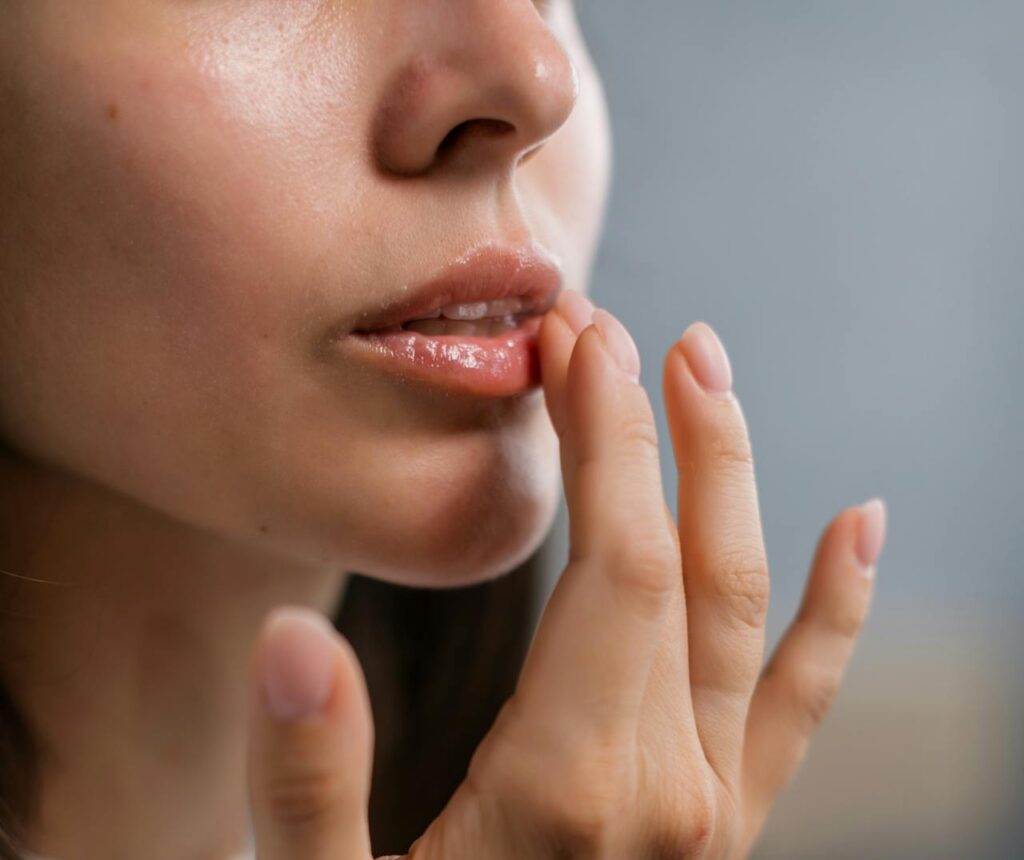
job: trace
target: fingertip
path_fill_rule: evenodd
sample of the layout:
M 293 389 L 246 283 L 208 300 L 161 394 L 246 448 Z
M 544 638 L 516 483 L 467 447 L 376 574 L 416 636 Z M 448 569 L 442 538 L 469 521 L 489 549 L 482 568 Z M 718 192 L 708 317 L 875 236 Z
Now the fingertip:
M 584 327 L 576 336 L 572 344 L 566 367 L 566 378 L 579 374 L 582 367 L 586 362 L 585 355 L 589 352 L 600 350 L 600 336 L 595 326 L 591 323 Z
M 561 436 L 565 426 L 565 413 L 564 396 L 568 366 L 573 347 L 575 336 L 566 320 L 553 308 L 542 319 L 538 335 L 538 343 L 540 362 L 540 372 L 545 401 L 550 418 L 557 435 Z
M 260 632 L 260 677 L 264 703 L 275 718 L 283 720 L 297 720 L 312 716 L 322 710 L 334 689 L 336 673 L 335 629 L 324 616 L 304 606 L 278 606 L 267 615 Z
M 545 314 L 542 318 L 538 333 L 538 339 L 542 358 L 550 358 L 553 353 L 562 352 L 568 353 L 566 345 L 571 343 L 575 335 L 566 320 L 553 308 Z
M 687 360 L 676 341 L 665 352 L 662 363 L 662 395 L 667 404 L 679 405 L 679 396 L 683 379 L 689 375 Z
M 248 727 L 248 762 L 250 798 L 260 844 L 277 846 L 282 850 L 267 849 L 267 856 L 323 856 L 309 846 L 331 844 L 339 856 L 368 856 L 351 852 L 366 845 L 365 808 L 371 785 L 375 734 L 371 704 L 364 674 L 354 647 L 326 615 L 301 605 L 281 605 L 268 612 L 261 626 L 252 653 L 251 706 Z
M 859 528 L 855 544 L 855 548 L 858 558 L 865 569 L 873 574 L 874 567 L 881 553 L 885 538 L 886 532 L 887 511 L 884 501 L 877 497 L 866 502 L 859 507 L 860 515 Z
M 713 396 L 722 399 L 732 399 L 733 376 L 729 356 L 717 332 L 705 321 L 697 321 L 688 326 L 677 342 L 678 349 L 682 352 L 695 379 L 704 391 Z
M 348 722 L 355 718 L 366 724 L 371 736 L 373 730 L 367 682 L 359 658 L 350 642 L 323 613 L 298 605 L 283 605 L 274 608 L 265 616 L 250 658 L 250 674 L 256 709 L 276 723 L 300 723 L 310 719 L 340 715 Z
M 614 364 L 604 345 L 604 340 L 596 324 L 591 323 L 580 332 L 573 345 L 566 372 L 566 407 L 571 416 L 576 415 L 578 420 L 593 420 L 592 410 L 602 408 L 598 405 L 615 386 L 613 381 L 621 372 Z
M 557 314 L 568 327 L 573 334 L 578 335 L 592 322 L 592 317 L 595 311 L 595 307 L 591 301 L 579 291 L 572 289 L 563 289 L 556 302 L 554 308 Z
M 625 326 L 613 315 L 604 309 L 597 309 L 593 315 L 593 322 L 600 333 L 603 347 L 619 369 L 634 383 L 638 383 L 641 369 L 641 359 L 635 342 Z

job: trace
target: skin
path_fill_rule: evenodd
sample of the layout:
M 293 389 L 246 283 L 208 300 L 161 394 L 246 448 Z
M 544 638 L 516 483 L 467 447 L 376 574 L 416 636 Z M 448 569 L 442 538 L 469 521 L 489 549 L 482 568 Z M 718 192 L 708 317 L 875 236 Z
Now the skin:
M 0 673 L 44 742 L 42 805 L 27 844 L 57 858 L 224 858 L 241 848 L 251 811 L 261 860 L 371 857 L 364 824 L 373 725 L 359 667 L 345 641 L 299 618 L 275 632 L 266 615 L 281 604 L 329 615 L 343 598 L 347 570 L 413 586 L 444 587 L 497 577 L 530 556 L 550 528 L 563 482 L 571 510 L 573 558 L 554 593 L 517 692 L 474 760 L 470 779 L 412 853 L 425 858 L 605 856 L 741 856 L 802 751 L 808 710 L 824 713 L 866 608 L 871 580 L 848 571 L 859 512 L 849 508 L 825 532 L 804 610 L 747 734 L 740 731 L 760 666 L 766 574 L 750 463 L 734 468 L 747 436 L 735 399 L 707 406 L 673 350 L 666 364 L 666 402 L 678 458 L 694 469 L 679 510 L 695 513 L 678 532 L 667 520 L 647 393 L 610 373 L 595 329 L 560 321 L 586 289 L 607 196 L 611 148 L 604 94 L 568 1 L 416 0 L 170 2 L 165 0 L 0 0 L 0 439 L 0 565 L 5 571 Z M 541 330 L 544 390 L 499 401 L 440 395 L 324 351 L 325 336 L 476 245 L 535 242 L 561 261 L 567 290 Z M 272 720 L 259 694 L 269 662 L 304 655 L 299 667 L 315 666 L 318 652 L 331 668 L 331 697 L 322 711 L 298 722 Z M 761 783 L 748 789 L 739 760 L 751 755 Z M 610 816 L 628 796 L 634 816 Z M 687 559 L 685 612 L 680 559 Z
M 561 466 L 570 514 L 570 558 L 544 611 L 514 692 L 470 762 L 467 776 L 439 816 L 399 860 L 654 858 L 736 860 L 748 857 L 774 801 L 800 765 L 812 734 L 831 706 L 868 609 L 885 530 L 885 507 L 879 500 L 844 509 L 826 528 L 819 541 L 799 612 L 766 667 L 762 662 L 769 581 L 749 436 L 723 349 L 717 371 L 712 369 L 716 338 L 706 323 L 693 323 L 664 356 L 663 388 L 679 480 L 679 522 L 673 522 L 660 485 L 659 449 L 650 398 L 606 346 L 618 339 L 634 372 L 640 366 L 635 345 L 610 313 L 590 310 L 578 293 L 566 293 L 541 328 L 545 398 L 560 441 Z M 284 609 L 262 631 L 250 664 L 250 774 L 260 860 L 369 860 L 367 810 L 373 749 L 372 714 L 362 672 L 349 644 L 305 610 Z M 304 709 L 281 718 L 266 691 L 281 688 L 281 674 Z

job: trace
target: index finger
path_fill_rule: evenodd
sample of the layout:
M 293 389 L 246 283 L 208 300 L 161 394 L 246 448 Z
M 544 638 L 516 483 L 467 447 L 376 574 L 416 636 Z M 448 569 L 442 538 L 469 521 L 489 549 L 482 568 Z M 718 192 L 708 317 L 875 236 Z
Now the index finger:
M 668 609 L 681 587 L 681 566 L 677 534 L 662 489 L 654 415 L 646 391 L 612 357 L 600 328 L 608 332 L 607 339 L 619 347 L 627 369 L 639 373 L 639 357 L 629 336 L 607 311 L 597 310 L 594 322 L 580 333 L 570 357 L 565 387 L 565 423 L 559 434 L 570 524 L 570 560 L 547 604 L 522 671 L 515 697 L 538 704 L 533 713 L 543 713 L 562 724 L 568 719 L 574 726 L 619 727 L 635 724 Z

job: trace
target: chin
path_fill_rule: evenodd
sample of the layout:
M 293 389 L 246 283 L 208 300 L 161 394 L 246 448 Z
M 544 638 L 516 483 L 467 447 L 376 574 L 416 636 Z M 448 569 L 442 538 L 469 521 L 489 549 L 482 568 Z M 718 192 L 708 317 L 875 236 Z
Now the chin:
M 518 471 L 495 470 L 486 480 L 479 473 L 432 484 L 428 504 L 414 501 L 397 509 L 403 513 L 385 520 L 362 573 L 397 584 L 426 588 L 447 588 L 476 584 L 507 574 L 527 560 L 544 543 L 556 516 L 562 488 L 556 458 L 540 457 L 534 451 L 534 460 Z
M 549 533 L 557 513 L 558 492 L 550 492 L 502 513 L 495 509 L 484 515 L 449 519 L 443 528 L 422 532 L 417 529 L 403 530 L 396 525 L 385 553 L 378 547 L 373 562 L 359 572 L 391 583 L 420 588 L 452 588 L 480 583 L 508 574 L 535 553 Z
M 259 480 L 245 498 L 260 500 L 246 508 L 240 533 L 309 567 L 331 566 L 395 584 L 421 588 L 454 588 L 479 583 L 508 574 L 536 552 L 551 530 L 562 495 L 558 440 L 540 401 L 535 400 L 527 411 L 468 430 L 421 426 L 415 433 L 398 425 L 389 432 L 351 433 L 343 445 L 326 435 L 314 445 L 293 445 L 287 450 L 294 455 L 278 468 L 267 469 L 261 456 L 252 470 Z

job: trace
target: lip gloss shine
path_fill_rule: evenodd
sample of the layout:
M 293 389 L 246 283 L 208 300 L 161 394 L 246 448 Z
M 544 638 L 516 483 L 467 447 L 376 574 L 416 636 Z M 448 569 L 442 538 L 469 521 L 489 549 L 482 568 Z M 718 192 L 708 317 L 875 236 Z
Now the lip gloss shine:
M 411 330 L 362 332 L 354 332 L 340 341 L 340 345 L 348 345 L 374 365 L 412 380 L 482 397 L 506 397 L 524 393 L 541 385 L 537 337 L 543 316 L 530 316 L 522 319 L 517 327 L 493 336 L 481 336 L 425 334 Z

